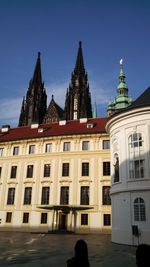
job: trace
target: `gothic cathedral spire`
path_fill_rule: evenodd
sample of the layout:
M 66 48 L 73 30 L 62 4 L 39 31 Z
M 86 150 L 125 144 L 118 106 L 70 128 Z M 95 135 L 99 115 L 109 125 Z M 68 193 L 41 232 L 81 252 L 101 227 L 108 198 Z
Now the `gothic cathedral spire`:
M 26 100 L 25 98 L 23 99 L 21 111 L 19 121 L 19 126 L 31 125 L 33 123 L 39 123 L 39 124 L 43 122 L 43 119 L 46 113 L 47 105 L 47 97 L 46 92 L 44 87 L 44 83 L 42 81 L 41 67 L 40 52 L 39 52 L 33 75 L 33 77 L 30 81 L 29 83 L 29 87 L 26 96 Z
M 65 114 L 65 119 L 68 120 L 74 120 L 82 118 L 90 118 L 92 117 L 91 96 L 89 90 L 89 86 L 88 81 L 87 74 L 85 71 L 83 57 L 82 48 L 82 44 L 80 40 L 75 67 L 71 77 L 71 82 L 69 86 L 69 90 L 67 89 L 65 104 L 65 110 L 64 108 Z

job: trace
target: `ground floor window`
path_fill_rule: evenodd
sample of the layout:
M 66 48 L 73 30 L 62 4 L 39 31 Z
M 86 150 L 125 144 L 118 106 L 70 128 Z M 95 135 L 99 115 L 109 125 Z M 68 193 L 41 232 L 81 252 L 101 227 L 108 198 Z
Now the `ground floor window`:
M 81 225 L 88 225 L 88 214 L 81 214 Z
M 6 215 L 6 223 L 11 223 L 12 217 L 12 212 L 7 212 Z
M 104 221 L 103 225 L 104 223 L 104 226 L 110 226 L 111 224 L 111 214 L 104 214 L 103 221 Z
M 134 220 L 137 221 L 146 221 L 146 216 L 145 201 L 141 198 L 136 198 L 134 201 Z
M 26 212 L 24 213 L 23 214 L 23 223 L 28 223 L 29 221 L 29 214 L 30 213 Z
M 47 224 L 47 213 L 41 213 L 41 224 Z

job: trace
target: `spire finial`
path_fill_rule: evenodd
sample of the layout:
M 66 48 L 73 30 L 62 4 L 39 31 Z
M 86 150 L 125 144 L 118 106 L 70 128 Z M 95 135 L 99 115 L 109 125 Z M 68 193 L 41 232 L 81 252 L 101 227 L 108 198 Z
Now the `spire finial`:
M 121 57 L 120 61 L 120 65 L 123 66 L 123 59 Z
M 79 41 L 79 46 L 77 56 L 75 68 L 75 72 L 78 73 L 84 73 L 85 72 L 83 58 L 82 47 L 82 43 L 83 42 Z
M 41 52 L 38 52 L 38 58 L 40 58 Z
M 52 93 L 52 101 L 54 99 L 54 95 Z

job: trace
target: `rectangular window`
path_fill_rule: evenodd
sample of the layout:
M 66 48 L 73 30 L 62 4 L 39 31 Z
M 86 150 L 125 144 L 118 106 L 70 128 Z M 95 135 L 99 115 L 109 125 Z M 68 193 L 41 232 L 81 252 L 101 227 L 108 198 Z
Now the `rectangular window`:
M 7 212 L 6 215 L 6 223 L 11 223 L 12 217 L 12 212 Z
M 52 151 L 52 143 L 47 143 L 45 147 L 45 152 L 48 153 Z
M 43 187 L 42 190 L 41 204 L 44 205 L 48 205 L 49 203 L 49 196 L 50 188 L 48 187 Z
M 25 188 L 24 197 L 24 205 L 30 205 L 31 203 L 32 191 L 32 187 L 27 187 Z
M 69 187 L 67 186 L 63 186 L 61 187 L 60 198 L 60 205 L 68 205 L 69 203 Z
M 11 173 L 10 178 L 16 178 L 17 170 L 17 166 L 12 166 L 11 169 Z
M 1 179 L 2 171 L 2 167 L 0 165 L 0 177 Z
M 103 149 L 110 149 L 110 141 L 108 140 L 103 140 Z
M 83 141 L 82 144 L 82 150 L 89 150 L 89 146 L 90 142 L 88 141 Z
M 80 205 L 89 205 L 89 186 L 82 186 L 81 189 L 80 201 Z
M 70 151 L 70 142 L 64 142 L 63 145 L 63 151 Z
M 13 205 L 14 204 L 15 192 L 15 188 L 9 188 L 8 191 L 7 204 L 8 205 Z
M 103 162 L 103 176 L 109 176 L 110 174 L 110 162 Z
M 35 145 L 29 145 L 29 154 L 34 154 L 35 152 Z
M 104 222 L 104 226 L 110 226 L 111 224 L 111 215 L 109 214 L 104 214 L 103 220 Z
M 44 164 L 44 177 L 50 177 L 50 164 Z
M 102 204 L 105 205 L 111 205 L 110 190 L 110 186 L 103 186 L 102 191 L 103 189 L 102 194 L 103 198 L 102 199 Z
M 0 148 L 0 156 L 3 156 L 4 148 Z
M 138 160 L 130 161 L 129 165 L 130 171 L 129 169 L 130 173 L 130 179 L 135 179 L 133 178 L 137 179 L 140 178 L 144 178 L 144 160 L 142 159 L 143 160 Z
M 63 163 L 62 168 L 62 176 L 69 176 L 69 163 Z
M 89 163 L 87 162 L 83 162 L 82 165 L 82 176 L 89 176 Z
M 29 213 L 28 212 L 24 212 L 23 215 L 23 223 L 28 223 L 29 221 Z
M 27 168 L 27 178 L 32 178 L 33 176 L 33 165 L 28 165 Z
M 88 225 L 88 214 L 81 214 L 81 225 Z
M 47 224 L 47 213 L 41 213 L 41 224 Z
M 18 147 L 14 147 L 13 150 L 13 155 L 18 155 L 19 153 L 19 147 L 17 146 Z

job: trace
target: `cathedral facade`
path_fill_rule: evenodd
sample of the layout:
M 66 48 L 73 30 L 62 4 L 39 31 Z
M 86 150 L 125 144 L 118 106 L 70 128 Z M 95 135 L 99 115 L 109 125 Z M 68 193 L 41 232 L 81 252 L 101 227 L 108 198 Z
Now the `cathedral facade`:
M 89 89 L 88 76 L 85 70 L 84 65 L 83 55 L 82 48 L 82 43 L 79 41 L 79 45 L 76 62 L 74 70 L 71 76 L 71 81 L 67 90 L 66 95 L 65 104 L 63 110 L 54 100 L 54 96 L 52 96 L 52 99 L 47 109 L 47 99 L 46 90 L 44 87 L 44 83 L 42 80 L 42 78 L 40 52 L 39 52 L 32 79 L 30 80 L 29 85 L 26 96 L 23 99 L 19 121 L 19 126 L 28 126 L 34 123 L 39 123 L 37 124 L 46 123 L 54 123 L 60 120 L 76 120 L 82 118 L 92 118 L 92 114 L 91 97 Z

